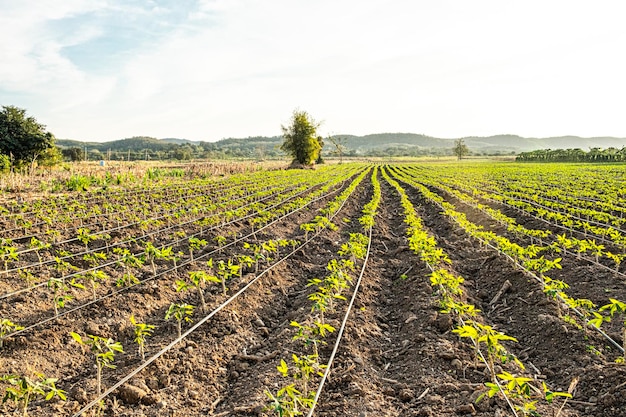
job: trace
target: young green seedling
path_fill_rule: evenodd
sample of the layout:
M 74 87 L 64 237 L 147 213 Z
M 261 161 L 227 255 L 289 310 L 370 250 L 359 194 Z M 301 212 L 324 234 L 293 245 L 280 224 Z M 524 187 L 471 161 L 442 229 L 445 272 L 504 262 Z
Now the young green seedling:
M 250 268 L 255 262 L 253 258 L 247 255 L 238 255 L 237 258 L 239 265 L 239 277 L 242 278 L 243 270 L 244 265 L 248 268 Z
M 319 364 L 317 355 L 307 355 L 297 356 L 296 354 L 292 354 L 292 358 L 295 368 L 291 376 L 296 380 L 300 380 L 302 387 L 302 393 L 304 397 L 309 397 L 308 385 L 310 380 L 313 375 L 323 376 L 323 371 L 326 367 L 326 365 Z M 278 371 L 285 377 L 289 377 L 289 369 L 285 361 L 281 359 L 281 363 L 279 367 L 277 367 Z
M 305 223 L 300 225 L 300 229 L 304 231 L 305 233 L 304 241 L 308 240 L 308 236 L 309 232 L 311 232 L 315 231 L 315 225 L 312 223 Z
M 3 346 L 5 336 L 8 334 L 24 329 L 24 327 L 16 324 L 12 322 L 12 321 L 8 319 L 2 318 L 0 321 L 0 348 L 4 347 Z
M 13 244 L 12 239 L 0 239 L 0 258 L 4 264 L 4 268 L 5 272 L 8 272 L 8 264 L 10 261 L 17 262 L 19 258 L 18 249 Z
M 107 258 L 107 254 L 103 252 L 94 252 L 83 255 L 83 260 L 85 260 L 92 267 L 96 267 L 101 260 L 106 260 Z
M 144 260 L 134 255 L 127 249 L 118 248 L 114 248 L 113 252 L 121 256 L 117 262 L 118 265 L 123 265 L 125 272 L 116 282 L 117 287 L 127 286 L 131 286 L 139 283 L 139 279 L 133 274 L 132 268 L 141 268 L 144 264 Z
M 221 250 L 224 245 L 225 245 L 226 241 L 227 240 L 225 236 L 219 235 L 212 239 L 217 243 L 218 247 L 218 253 L 221 253 Z
M 90 233 L 91 231 L 90 229 L 86 228 L 79 228 L 77 231 L 77 238 L 80 242 L 84 244 L 86 249 L 89 249 L 88 245 L 91 241 L 95 240 L 97 236 Z
M 323 340 L 327 334 L 334 332 L 335 328 L 329 324 L 323 323 L 320 321 L 314 320 L 311 326 L 306 323 L 303 324 L 293 321 L 289 324 L 298 330 L 296 334 L 293 338 L 293 340 L 303 340 L 305 346 L 312 345 L 313 347 L 313 353 L 317 358 L 318 354 L 318 344 L 327 344 Z
M 42 262 L 40 250 L 48 249 L 52 246 L 51 245 L 50 243 L 46 243 L 41 241 L 35 237 L 31 237 L 30 243 L 30 247 L 35 250 L 37 256 L 40 264 Z
M 230 258 L 227 263 L 222 260 L 218 261 L 217 269 L 217 274 L 220 278 L 222 286 L 223 294 L 226 295 L 227 288 L 225 282 L 231 277 L 238 274 L 239 269 L 239 265 L 234 264 Z
M 54 267 L 59 273 L 63 275 L 64 274 L 68 271 L 72 270 L 75 271 L 79 270 L 79 268 L 62 259 L 58 256 L 55 256 L 54 261 L 55 259 L 56 264 Z
M 82 278 L 90 283 L 92 290 L 93 299 L 97 301 L 97 295 L 96 290 L 99 285 L 98 281 L 102 281 L 102 282 L 106 281 L 109 277 L 104 271 L 100 270 L 90 270 L 82 274 Z
M 499 342 L 504 341 L 512 341 L 517 342 L 517 339 L 497 331 L 490 326 L 479 323 L 474 321 L 468 320 L 465 325 L 453 329 L 453 333 L 457 333 L 461 337 L 471 338 L 474 341 L 477 351 L 483 343 L 487 349 L 487 364 L 491 372 L 491 378 L 492 382 L 496 383 L 495 364 L 495 359 L 499 359 L 503 363 L 513 360 L 522 369 L 524 369 L 523 364 L 516 358 L 507 352 L 506 348 Z
M 300 391 L 295 386 L 295 384 L 290 384 L 278 390 L 275 396 L 269 390 L 264 391 L 270 402 L 266 409 L 275 412 L 278 417 L 293 417 L 302 416 L 303 412 L 301 411 L 312 407 L 314 400 L 314 395 L 310 395 L 309 397 L 304 397 Z
M 196 237 L 193 237 L 189 238 L 189 243 L 190 261 L 193 262 L 194 258 L 193 254 L 195 253 L 193 252 L 201 249 L 207 245 L 207 241 L 204 239 L 200 239 Z
M 258 273 L 259 266 L 259 262 L 266 257 L 263 253 L 263 250 L 261 245 L 256 244 L 252 244 L 252 245 L 246 242 L 243 244 L 244 249 L 248 249 L 252 251 L 253 253 L 253 257 L 255 264 L 255 274 Z
M 21 409 L 23 417 L 28 417 L 27 411 L 29 403 L 38 397 L 43 397 L 47 402 L 56 396 L 65 402 L 66 398 L 66 392 L 56 388 L 55 384 L 58 379 L 54 378 L 48 378 L 44 375 L 40 373 L 35 374 L 36 379 L 32 379 L 28 377 L 11 374 L 0 377 L 0 380 L 7 381 L 10 385 L 5 390 L 5 395 L 2 402 L 13 401 L 18 409 Z
M 138 353 L 142 360 L 145 361 L 145 352 L 144 354 L 145 339 L 149 336 L 151 336 L 155 328 L 155 325 L 150 325 L 143 323 L 137 323 L 133 315 L 130 316 L 130 321 L 133 326 L 134 333 L 135 337 L 134 341 L 138 344 Z
M 29 270 L 25 269 L 19 269 L 18 273 L 21 279 L 23 279 L 26 283 L 28 287 L 32 287 L 37 281 L 37 277 L 34 276 Z
M 622 314 L 623 319 L 624 317 L 622 332 L 622 338 L 623 348 L 626 353 L 626 304 L 618 300 L 610 298 L 610 303 L 601 307 L 600 307 L 599 311 L 609 310 L 610 316 L 612 317 L 616 314 Z
M 150 262 L 152 270 L 154 276 L 156 276 L 156 271 L 155 260 L 160 257 L 161 253 L 161 252 L 157 247 L 156 248 L 152 242 L 146 242 L 145 245 L 145 255 L 146 259 Z
M 213 276 L 204 271 L 189 271 L 189 277 L 191 284 L 197 289 L 201 303 L 202 311 L 206 311 L 206 306 L 203 289 L 206 282 L 214 282 L 219 283 L 220 279 L 215 276 Z M 178 280 L 176 282 L 176 291 L 185 291 L 189 288 L 189 284 L 186 281 Z
M 112 369 L 116 368 L 112 363 L 115 357 L 115 352 L 123 353 L 123 346 L 119 343 L 110 338 L 105 338 L 87 334 L 85 339 L 75 332 L 70 332 L 70 334 L 75 341 L 84 346 L 88 346 L 90 350 L 94 355 L 96 363 L 97 373 L 97 395 L 100 395 L 101 391 L 102 370 L 104 367 Z
M 194 306 L 185 303 L 181 304 L 172 303 L 166 312 L 165 316 L 165 320 L 169 320 L 173 316 L 177 322 L 177 330 L 179 339 L 182 335 L 182 327 L 181 323 L 184 319 L 184 321 L 191 322 L 190 316 L 193 314 Z
M 47 287 L 52 289 L 53 295 L 53 302 L 55 317 L 58 316 L 58 308 L 64 308 L 66 302 L 72 300 L 74 297 L 68 292 L 69 288 L 66 284 L 65 279 L 54 278 L 50 278 L 47 282 Z M 86 289 L 83 285 L 76 282 L 73 278 L 70 283 L 71 286 L 77 288 L 82 289 Z

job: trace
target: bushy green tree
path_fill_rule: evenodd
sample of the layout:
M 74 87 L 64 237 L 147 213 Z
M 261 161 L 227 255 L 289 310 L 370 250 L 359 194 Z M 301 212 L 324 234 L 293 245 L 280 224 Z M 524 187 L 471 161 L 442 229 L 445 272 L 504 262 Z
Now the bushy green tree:
M 321 138 L 317 134 L 317 129 L 320 125 L 311 118 L 306 111 L 294 110 L 291 121 L 289 126 L 281 126 L 283 133 L 284 141 L 280 149 L 291 155 L 295 161 L 305 165 L 311 165 L 319 159 L 322 147 L 321 143 Z
M 8 156 L 1 154 L 0 155 L 0 173 L 4 172 L 8 172 L 10 169 L 10 159 Z
M 62 150 L 62 154 L 64 158 L 66 158 L 71 161 L 81 161 L 85 159 L 84 152 L 84 150 L 78 147 L 70 147 L 72 148 L 67 148 Z
M 26 110 L 13 106 L 2 106 L 0 113 L 0 153 L 12 156 L 14 162 L 18 165 L 23 166 L 27 164 L 35 165 L 33 163 L 48 150 L 54 147 L 54 143 L 55 139 L 52 133 L 46 131 L 45 126 L 37 122 L 34 117 L 26 115 Z
M 455 140 L 454 145 L 453 151 L 455 156 L 457 156 L 458 160 L 460 160 L 466 155 L 469 153 L 469 150 L 463 139 L 457 139 L 459 140 Z

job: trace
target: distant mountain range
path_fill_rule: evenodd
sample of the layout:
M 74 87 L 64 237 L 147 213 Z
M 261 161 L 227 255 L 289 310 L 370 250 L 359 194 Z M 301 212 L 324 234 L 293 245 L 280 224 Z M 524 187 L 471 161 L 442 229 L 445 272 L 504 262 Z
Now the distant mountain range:
M 107 142 L 84 142 L 72 140 L 56 140 L 57 145 L 63 148 L 74 147 L 87 147 L 91 150 L 108 151 L 140 151 L 148 149 L 152 151 L 169 151 L 185 145 L 199 147 L 216 152 L 237 149 L 238 152 L 251 153 L 260 148 L 267 150 L 276 150 L 282 142 L 282 136 L 268 137 L 230 138 L 214 142 L 193 141 L 179 138 L 167 138 L 159 139 L 147 137 L 136 137 Z M 497 135 L 486 137 L 468 137 L 462 138 L 472 153 L 479 154 L 509 154 L 542 149 L 558 149 L 579 148 L 585 150 L 592 148 L 626 147 L 626 138 L 606 137 L 585 138 L 574 136 L 539 138 L 526 138 L 515 135 Z M 439 154 L 448 152 L 454 145 L 454 139 L 445 139 L 410 133 L 380 133 L 362 136 L 348 135 L 336 135 L 335 137 L 343 139 L 347 152 L 354 155 L 389 154 L 397 155 L 402 154 L 430 153 Z M 331 151 L 333 147 L 326 139 L 325 150 Z

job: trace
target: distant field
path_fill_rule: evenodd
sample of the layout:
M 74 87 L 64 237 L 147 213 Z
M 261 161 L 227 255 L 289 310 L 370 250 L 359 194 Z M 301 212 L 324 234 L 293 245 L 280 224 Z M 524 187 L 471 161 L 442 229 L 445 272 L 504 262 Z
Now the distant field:
M 127 416 L 275 416 L 281 415 L 362 416 L 523 415 L 524 409 L 545 416 L 622 416 L 626 403 L 624 356 L 625 281 L 626 166 L 579 164 L 520 164 L 502 161 L 408 160 L 370 160 L 359 163 L 329 163 L 312 170 L 285 170 L 286 163 L 113 164 L 72 166 L 40 176 L 2 178 L 0 253 L 0 374 L 13 375 L 0 382 L 0 389 L 37 372 L 54 379 L 67 398 L 43 398 L 54 391 L 42 380 L 26 411 L 33 416 L 120 415 Z M 11 415 L 18 408 L 10 395 L 0 414 Z M 97 363 L 103 364 L 99 394 Z

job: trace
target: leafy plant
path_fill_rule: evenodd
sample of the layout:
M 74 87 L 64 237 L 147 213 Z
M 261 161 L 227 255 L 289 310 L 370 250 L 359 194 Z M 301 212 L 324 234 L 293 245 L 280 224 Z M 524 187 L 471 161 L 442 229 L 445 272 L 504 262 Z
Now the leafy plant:
M 91 234 L 91 230 L 88 228 L 79 228 L 77 231 L 77 238 L 80 242 L 84 244 L 86 249 L 89 249 L 88 246 L 89 243 L 97 238 L 97 236 L 93 234 Z
M 278 417 L 295 417 L 303 415 L 302 410 L 309 408 L 311 408 L 314 403 L 314 394 L 307 397 L 303 396 L 301 392 L 296 388 L 295 384 L 290 384 L 280 389 L 279 389 L 275 395 L 266 389 L 265 393 L 271 403 L 266 408 L 266 410 L 273 411 Z
M 65 402 L 66 398 L 66 392 L 56 387 L 55 383 L 59 380 L 55 378 L 48 378 L 43 374 L 39 373 L 35 373 L 35 380 L 25 376 L 21 376 L 13 374 L 1 376 L 0 380 L 7 381 L 10 385 L 5 390 L 5 395 L 2 402 L 13 401 L 18 409 L 21 409 L 23 417 L 28 417 L 27 409 L 30 402 L 38 397 L 43 397 L 46 401 L 50 401 L 56 396 Z
M 4 347 L 3 346 L 4 339 L 7 334 L 15 332 L 24 329 L 24 327 L 14 323 L 10 320 L 3 317 L 0 321 L 0 348 Z
M 74 298 L 69 292 L 69 288 L 64 279 L 54 278 L 50 278 L 47 282 L 47 287 L 51 289 L 53 293 L 53 304 L 55 316 L 58 316 L 58 308 L 64 308 L 66 302 L 71 300 Z M 70 286 L 81 289 L 86 288 L 81 284 L 76 282 L 73 278 L 70 282 Z
M 452 331 L 462 337 L 473 340 L 477 349 L 483 344 L 487 347 L 487 364 L 491 372 L 491 378 L 494 384 L 496 380 L 495 367 L 495 359 L 499 359 L 503 364 L 512 360 L 520 366 L 520 368 L 524 369 L 523 365 L 519 360 L 509 353 L 506 349 L 500 342 L 505 341 L 518 341 L 513 337 L 497 331 L 490 326 L 479 323 L 474 321 L 468 320 L 465 325 L 460 326 Z
M 129 249 L 121 248 L 114 248 L 113 252 L 121 256 L 117 262 L 118 265 L 123 265 L 125 271 L 121 278 L 117 279 L 116 286 L 120 287 L 125 286 L 130 286 L 140 283 L 139 279 L 133 274 L 132 268 L 141 268 L 144 264 L 144 260 L 132 254 Z
M 108 259 L 107 258 L 107 254 L 103 252 L 93 252 L 83 255 L 83 260 L 87 261 L 91 267 L 94 267 L 98 265 L 99 261 Z
M 226 282 L 230 277 L 238 274 L 239 269 L 239 265 L 233 263 L 231 259 L 226 262 L 220 260 L 218 261 L 217 270 L 217 274 L 220 278 L 222 286 L 223 294 L 226 295 L 227 288 L 226 287 Z
M 87 346 L 94 355 L 96 363 L 97 373 L 97 394 L 101 395 L 101 388 L 102 372 L 103 368 L 115 369 L 115 365 L 111 364 L 114 360 L 116 352 L 123 353 L 123 346 L 119 343 L 110 338 L 105 338 L 87 334 L 84 339 L 78 334 L 74 332 L 69 332 L 73 339 L 81 345 Z
M 323 340 L 326 335 L 335 331 L 335 328 L 329 324 L 320 322 L 319 320 L 314 320 L 310 325 L 306 323 L 301 324 L 295 321 L 291 321 L 290 325 L 296 328 L 297 332 L 293 339 L 294 340 L 303 340 L 305 346 L 312 345 L 313 347 L 313 353 L 317 358 L 318 352 L 318 344 L 326 344 Z
M 52 246 L 51 245 L 50 243 L 43 242 L 38 239 L 35 237 L 31 237 L 30 243 L 30 247 L 35 250 L 37 256 L 40 264 L 42 262 L 40 250 L 48 249 Z
M 201 239 L 196 237 L 192 237 L 190 238 L 189 239 L 189 243 L 190 261 L 193 262 L 194 258 L 193 253 L 194 255 L 194 251 L 199 250 L 207 245 L 207 241 L 205 239 Z
M 84 280 L 90 283 L 92 290 L 93 299 L 97 301 L 97 295 L 96 290 L 99 285 L 99 281 L 103 282 L 107 280 L 109 277 L 104 271 L 100 270 L 91 270 L 84 272 L 81 276 Z
M 211 275 L 204 271 L 189 271 L 189 279 L 192 285 L 197 289 L 201 303 L 202 312 L 206 310 L 206 305 L 204 295 L 203 287 L 206 282 L 212 282 L 221 283 L 220 279 L 215 276 Z M 176 291 L 184 291 L 189 288 L 189 284 L 186 281 L 178 280 L 176 282 Z
M 184 303 L 180 304 L 172 303 L 166 312 L 165 316 L 165 320 L 169 320 L 172 316 L 177 322 L 177 330 L 179 339 L 182 335 L 182 327 L 181 322 L 183 321 L 192 322 L 190 317 L 193 313 L 194 307 L 195 306 Z
M 4 264 L 4 268 L 5 272 L 8 272 L 8 263 L 11 261 L 17 262 L 19 258 L 17 247 L 13 243 L 11 239 L 6 239 L 2 238 L 0 241 L 0 259 Z
M 622 341 L 624 350 L 626 353 L 626 304 L 616 299 L 610 298 L 609 303 L 601 307 L 600 307 L 599 311 L 603 311 L 608 310 L 611 317 L 617 314 L 622 314 L 622 318 L 624 319 L 623 323 L 622 332 Z
M 137 323 L 133 315 L 130 316 L 130 321 L 133 326 L 134 336 L 135 336 L 134 340 L 138 345 L 138 353 L 142 360 L 145 361 L 145 351 L 144 353 L 145 339 L 150 336 L 151 336 L 156 326 L 143 323 Z
M 221 250 L 224 245 L 225 245 L 226 241 L 227 240 L 225 236 L 219 235 L 212 239 L 217 243 L 218 247 L 218 253 L 221 253 Z

